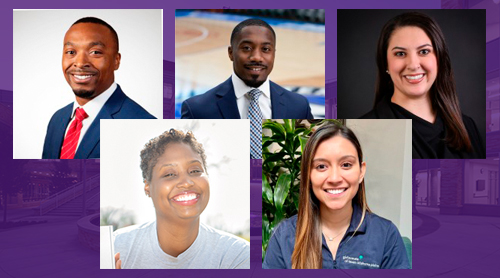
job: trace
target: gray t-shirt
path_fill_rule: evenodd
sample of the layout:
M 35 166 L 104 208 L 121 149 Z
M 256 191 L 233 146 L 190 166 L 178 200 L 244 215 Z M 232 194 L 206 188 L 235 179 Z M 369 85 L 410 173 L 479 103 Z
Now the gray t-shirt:
M 114 232 L 114 247 L 115 253 L 119 251 L 123 269 L 250 269 L 250 247 L 248 242 L 231 234 L 200 224 L 198 236 L 190 247 L 176 258 L 167 254 L 160 248 L 157 235 L 156 221 L 152 221 L 141 225 L 135 225 L 120 229 Z

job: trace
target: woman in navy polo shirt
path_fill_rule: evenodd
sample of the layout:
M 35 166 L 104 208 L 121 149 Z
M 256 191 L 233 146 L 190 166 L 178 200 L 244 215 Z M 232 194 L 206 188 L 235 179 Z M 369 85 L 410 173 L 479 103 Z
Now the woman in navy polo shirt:
M 406 269 L 410 268 L 404 244 L 397 228 L 391 221 L 382 218 L 371 212 L 367 204 L 365 191 L 364 178 L 366 167 L 359 142 L 353 132 L 345 126 L 330 123 L 321 127 L 311 136 L 306 145 L 302 157 L 299 213 L 279 224 L 270 240 L 263 264 L 263 269 L 279 269 L 283 268 L 294 269 L 367 269 L 381 268 L 390 269 Z

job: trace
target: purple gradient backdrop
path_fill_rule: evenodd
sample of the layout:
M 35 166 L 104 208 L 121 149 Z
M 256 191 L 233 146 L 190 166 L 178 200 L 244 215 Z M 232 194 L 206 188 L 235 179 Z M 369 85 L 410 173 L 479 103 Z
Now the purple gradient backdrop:
M 326 117 L 336 118 L 336 80 L 337 76 L 336 8 L 430 8 L 441 8 L 441 2 L 433 0 L 404 3 L 400 0 L 386 1 L 356 0 L 335 3 L 327 0 L 319 1 L 278 0 L 274 1 L 256 0 L 249 5 L 217 0 L 209 3 L 201 0 L 178 3 L 159 1 L 124 2 L 116 0 L 87 5 L 71 3 L 64 1 L 47 1 L 41 2 L 32 0 L 9 4 L 3 3 L 0 12 L 0 35 L 5 41 L 1 46 L 4 54 L 0 59 L 0 122 L 0 184 L 2 192 L 22 185 L 22 172 L 54 174 L 69 167 L 79 178 L 92 176 L 94 161 L 90 161 L 86 171 L 81 170 L 82 161 L 69 161 L 67 166 L 54 162 L 42 162 L 35 160 L 12 160 L 12 9 L 85 8 L 155 8 L 164 9 L 164 118 L 173 118 L 174 92 L 174 51 L 174 9 L 203 8 L 312 8 L 326 9 L 327 22 Z M 500 206 L 469 205 L 464 203 L 464 192 L 476 185 L 464 182 L 466 173 L 473 170 L 470 162 L 455 160 L 442 161 L 438 164 L 441 168 L 441 208 L 416 207 L 413 217 L 413 270 L 362 271 L 358 270 L 339 270 L 334 273 L 328 270 L 306 271 L 286 271 L 287 277 L 332 277 L 435 277 L 500 277 Z M 7 207 L 7 221 L 34 220 L 43 220 L 47 223 L 11 228 L 3 228 L 0 223 L 0 277 L 162 277 L 166 275 L 171 277 L 272 277 L 283 275 L 283 270 L 261 270 L 261 162 L 255 159 L 251 164 L 251 269 L 234 271 L 180 270 L 137 270 L 127 271 L 99 270 L 99 253 L 80 244 L 77 222 L 82 216 L 67 216 L 57 215 L 38 217 L 29 209 Z M 488 133 L 487 140 L 488 162 L 498 168 L 498 158 L 500 139 L 497 133 Z M 498 45 L 486 54 L 490 61 L 487 72 L 498 71 L 500 65 Z M 422 159 L 414 164 L 414 171 L 434 168 L 436 164 Z M 475 1 L 443 1 L 444 8 L 454 7 Z M 3 221 L 4 210 L 0 207 L 0 222 Z M 51 184 L 60 185 L 61 180 L 53 180 Z M 29 64 L 24 66 L 31 72 L 40 70 L 29 68 Z M 473 179 L 475 174 L 469 174 Z

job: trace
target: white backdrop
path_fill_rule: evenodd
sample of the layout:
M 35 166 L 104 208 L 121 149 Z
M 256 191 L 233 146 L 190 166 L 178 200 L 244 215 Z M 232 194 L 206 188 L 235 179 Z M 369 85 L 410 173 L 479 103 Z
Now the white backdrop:
M 412 163 L 412 120 L 388 119 L 377 119 L 375 120 L 365 119 L 359 120 L 346 120 L 346 124 L 356 135 L 361 145 L 366 166 L 365 182 L 368 204 L 371 210 L 378 215 L 392 221 L 398 228 L 402 236 L 406 236 L 412 239 L 412 183 L 411 179 Z
M 13 154 L 14 158 L 34 159 L 41 158 L 44 140 L 48 123 L 51 117 L 56 111 L 74 101 L 75 97 L 63 74 L 62 61 L 63 40 L 66 32 L 75 21 L 83 17 L 91 16 L 100 18 L 112 26 L 118 34 L 121 57 L 121 66 L 115 73 L 115 80 L 127 95 L 159 119 L 163 118 L 163 53 L 162 10 L 32 10 L 14 11 L 13 16 L 13 112 L 14 120 L 13 135 L 14 139 Z
M 152 200 L 145 196 L 140 165 L 140 151 L 149 140 L 172 128 L 192 131 L 198 141 L 203 144 L 207 158 L 207 164 L 210 186 L 210 199 L 206 210 L 202 213 L 201 221 L 211 225 L 218 224 L 217 228 L 232 232 L 247 229 L 249 235 L 250 207 L 250 147 L 249 120 L 101 120 L 101 159 L 100 164 L 101 170 L 100 203 L 101 208 L 112 207 L 134 211 L 138 224 L 155 220 L 155 213 Z

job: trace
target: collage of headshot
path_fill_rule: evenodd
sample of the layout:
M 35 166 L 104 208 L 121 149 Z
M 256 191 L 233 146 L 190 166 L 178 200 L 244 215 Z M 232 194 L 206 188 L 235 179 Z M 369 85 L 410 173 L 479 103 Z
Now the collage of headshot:
M 442 277 L 461 277 L 496 277 L 496 272 L 486 267 L 480 276 L 458 255 L 473 249 L 472 237 L 477 238 L 484 256 L 498 252 L 490 242 L 498 233 L 500 214 L 499 156 L 500 100 L 498 71 L 489 58 L 488 49 L 497 49 L 499 39 L 485 8 L 470 9 L 262 9 L 133 9 L 13 10 L 12 93 L 12 127 L 6 133 L 12 144 L 0 138 L 1 152 L 13 162 L 5 167 L 6 187 L 0 190 L 0 211 L 5 215 L 0 234 L 34 224 L 41 233 L 53 234 L 45 242 L 72 241 L 65 248 L 52 250 L 60 265 L 81 254 L 81 267 L 89 269 L 85 277 L 117 274 L 110 269 L 135 269 L 124 277 L 198 277 L 200 269 L 244 269 L 239 272 L 203 272 L 209 277 L 270 277 L 282 274 L 269 269 L 343 269 L 339 272 L 319 272 L 318 277 Z M 351 269 L 403 269 L 399 272 L 355 272 Z M 18 277 L 0 262 L 0 277 Z M 71 277 L 75 269 L 57 270 L 53 277 Z M 290 277 L 310 276 L 314 272 L 291 272 Z M 56 238 L 57 231 L 67 229 L 66 236 Z M 175 269 L 180 272 L 139 271 Z M 439 262 L 440 268 L 427 274 Z M 40 278 L 52 275 L 42 271 Z M 477 220 L 472 216 L 489 216 Z

